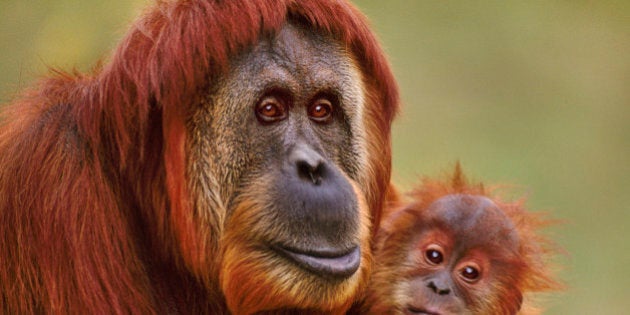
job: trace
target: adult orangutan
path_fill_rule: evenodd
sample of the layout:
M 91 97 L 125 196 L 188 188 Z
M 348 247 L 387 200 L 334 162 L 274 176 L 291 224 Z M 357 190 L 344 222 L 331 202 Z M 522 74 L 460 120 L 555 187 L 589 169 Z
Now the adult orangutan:
M 426 315 L 467 314 L 475 315 L 498 314 L 536 314 L 538 310 L 530 302 L 526 294 L 560 288 L 549 267 L 549 259 L 555 247 L 537 231 L 548 222 L 538 214 L 526 212 L 521 202 L 504 202 L 489 192 L 480 184 L 469 184 L 458 167 L 453 177 L 447 181 L 426 179 L 412 191 L 409 202 L 400 202 L 383 221 L 374 255 L 375 265 L 371 282 L 359 313 L 372 314 L 422 314 Z
M 57 73 L 43 81 L 7 108 L 0 133 L 0 311 L 11 314 L 38 313 L 84 314 L 97 313 L 241 313 L 289 311 L 343 313 L 366 282 L 371 265 L 371 238 L 378 223 L 390 176 L 390 125 L 398 105 L 398 92 L 388 64 L 364 17 L 349 2 L 333 0 L 290 1 L 280 0 L 177 0 L 156 2 L 132 27 L 105 65 L 89 75 Z

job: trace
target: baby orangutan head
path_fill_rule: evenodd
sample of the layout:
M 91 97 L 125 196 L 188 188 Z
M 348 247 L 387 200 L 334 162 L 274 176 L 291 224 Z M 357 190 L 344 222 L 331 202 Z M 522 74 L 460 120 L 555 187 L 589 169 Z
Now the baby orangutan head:
M 482 185 L 469 185 L 458 168 L 449 182 L 425 180 L 411 192 L 411 202 L 395 206 L 383 223 L 380 230 L 378 248 L 375 255 L 376 268 L 364 305 L 369 314 L 414 314 L 435 315 L 458 314 L 514 314 L 535 313 L 535 309 L 524 302 L 524 293 L 556 289 L 559 285 L 552 277 L 547 264 L 552 245 L 535 231 L 547 223 L 534 214 L 526 212 L 519 203 L 505 203 L 487 193 Z

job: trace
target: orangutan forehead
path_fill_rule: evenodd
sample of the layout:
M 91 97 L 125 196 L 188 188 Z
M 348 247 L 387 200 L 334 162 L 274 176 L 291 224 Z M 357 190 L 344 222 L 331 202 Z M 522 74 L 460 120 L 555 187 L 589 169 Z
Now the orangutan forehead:
M 286 85 L 281 87 L 293 90 L 298 94 L 306 89 L 328 89 L 332 91 L 341 90 L 357 83 L 357 74 L 352 57 L 339 42 L 327 36 L 290 24 L 285 24 L 278 33 L 271 37 L 262 40 L 250 50 L 233 60 L 232 64 L 238 71 L 259 74 L 257 85 L 265 86 L 270 84 L 277 85 Z
M 324 66 L 337 66 L 347 64 L 347 57 L 341 44 L 335 40 L 325 35 L 314 33 L 312 29 L 306 29 L 290 24 L 286 24 L 277 34 L 269 44 L 269 50 L 274 56 L 276 61 L 283 61 L 290 65 L 296 65 L 298 68 L 307 64 L 312 64 Z
M 442 197 L 433 202 L 428 210 L 429 215 L 436 221 L 447 228 L 459 237 L 469 238 L 473 236 L 481 243 L 502 243 L 516 246 L 518 242 L 518 237 L 513 223 L 505 213 L 488 197 L 476 195 L 454 194 Z

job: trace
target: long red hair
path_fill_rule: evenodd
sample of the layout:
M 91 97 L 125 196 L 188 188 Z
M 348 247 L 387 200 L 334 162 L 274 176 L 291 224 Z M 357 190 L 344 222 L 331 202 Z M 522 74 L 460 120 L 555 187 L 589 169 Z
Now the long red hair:
M 165 308 L 194 311 L 223 311 L 222 296 L 211 288 L 203 288 L 181 259 L 185 251 L 197 249 L 174 236 L 174 230 L 185 230 L 194 218 L 186 185 L 185 148 L 186 141 L 185 124 L 190 108 L 199 102 L 211 84 L 228 70 L 231 56 L 244 52 L 262 37 L 274 35 L 287 21 L 304 24 L 345 44 L 361 67 L 367 98 L 366 118 L 369 164 L 372 177 L 365 188 L 374 223 L 377 227 L 391 170 L 390 125 L 398 106 L 398 92 L 389 66 L 363 15 L 348 2 L 333 0 L 294 1 L 233 0 L 229 1 L 182 0 L 178 1 L 158 1 L 135 22 L 106 64 L 89 75 L 54 72 L 6 109 L 0 133 L 0 310 L 11 313 L 82 313 L 95 311 L 110 313 L 153 313 Z M 173 287 L 181 291 L 178 297 L 168 297 Z M 154 261 L 173 261 L 169 269 Z

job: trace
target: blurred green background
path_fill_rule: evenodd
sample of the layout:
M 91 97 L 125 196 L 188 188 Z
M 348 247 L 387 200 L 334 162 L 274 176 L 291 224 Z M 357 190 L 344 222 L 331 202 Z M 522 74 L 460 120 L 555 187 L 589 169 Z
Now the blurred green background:
M 550 234 L 569 254 L 559 260 L 565 267 L 560 276 L 569 284 L 567 292 L 547 297 L 548 314 L 627 314 L 630 307 L 630 125 L 630 1 L 390 1 L 363 0 L 355 2 L 369 18 L 389 57 L 402 92 L 403 108 L 394 128 L 394 179 L 406 188 L 420 176 L 441 174 L 459 160 L 472 178 L 492 183 L 516 184 L 519 192 L 529 195 L 529 208 L 548 212 L 567 223 L 548 230 Z M 134 17 L 149 0 L 0 0 L 0 103 L 7 103 L 50 66 L 87 71 L 113 48 Z

